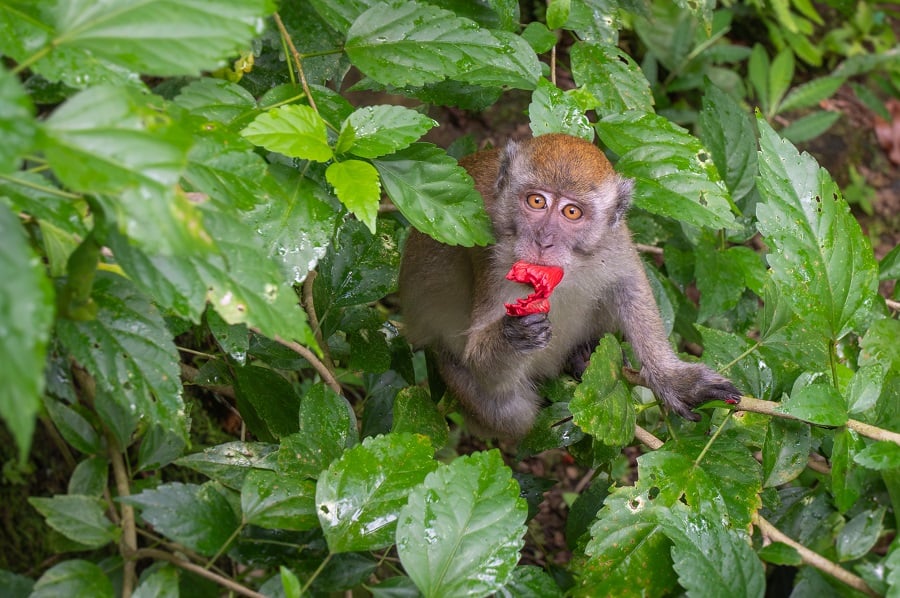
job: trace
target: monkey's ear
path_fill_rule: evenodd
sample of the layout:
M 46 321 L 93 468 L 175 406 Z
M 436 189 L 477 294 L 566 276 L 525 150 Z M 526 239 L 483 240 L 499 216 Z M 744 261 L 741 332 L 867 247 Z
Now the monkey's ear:
M 615 189 L 616 195 L 614 202 L 614 211 L 611 223 L 611 227 L 615 227 L 623 220 L 626 213 L 630 207 L 632 202 L 632 194 L 635 180 L 616 175 L 616 185 Z
M 518 156 L 520 147 L 520 142 L 515 140 L 509 140 L 506 146 L 501 153 L 500 158 L 498 174 L 496 185 L 498 191 L 502 190 L 508 185 L 510 177 L 510 173 L 513 164 Z

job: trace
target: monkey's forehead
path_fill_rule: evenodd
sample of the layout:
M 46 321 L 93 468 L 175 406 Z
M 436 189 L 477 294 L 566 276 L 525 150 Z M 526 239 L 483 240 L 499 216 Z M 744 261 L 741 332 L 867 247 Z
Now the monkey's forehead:
M 546 166 L 556 170 L 562 170 L 571 172 L 573 176 L 583 175 L 588 178 L 593 178 L 613 174 L 613 168 L 609 161 L 600 149 L 592 143 L 584 139 L 564 134 L 547 134 L 529 140 L 526 146 L 529 151 L 533 166 L 539 169 Z

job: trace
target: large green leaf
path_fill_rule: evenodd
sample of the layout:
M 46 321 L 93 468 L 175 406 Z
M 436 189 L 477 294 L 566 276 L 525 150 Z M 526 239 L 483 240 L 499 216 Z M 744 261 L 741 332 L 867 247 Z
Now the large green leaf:
M 270 529 L 310 530 L 318 527 L 315 505 L 315 484 L 314 480 L 286 477 L 274 471 L 254 469 L 248 473 L 241 491 L 241 505 L 244 519 L 247 523 Z
M 416 143 L 403 150 L 372 161 L 382 177 L 382 182 L 390 198 L 410 222 L 421 231 L 446 244 L 467 246 L 484 245 L 492 241 L 490 221 L 484 209 L 482 198 L 474 188 L 471 177 L 449 156 L 442 150 L 430 144 Z
M 595 134 L 581 106 L 574 95 L 563 91 L 547 80 L 542 78 L 538 82 L 537 88 L 532 95 L 532 100 L 528 110 L 530 127 L 534 136 L 538 136 L 549 133 L 563 133 L 584 138 L 589 141 L 593 142 Z
M 55 175 L 71 190 L 95 195 L 122 232 L 149 249 L 170 254 L 202 253 L 209 250 L 212 243 L 202 226 L 198 209 L 174 189 L 186 164 L 191 138 L 181 127 L 161 111 L 162 102 L 159 98 L 121 87 L 96 86 L 75 95 L 58 108 L 43 124 L 40 144 Z
M 241 133 L 248 140 L 271 151 L 282 153 L 287 156 L 320 162 L 326 162 L 332 158 L 333 153 L 328 141 L 325 120 L 310 106 L 294 104 L 281 106 L 260 114 Z
M 655 597 L 669 594 L 675 585 L 676 579 L 670 554 L 672 544 L 665 534 L 655 515 L 658 509 L 646 490 L 642 492 L 632 486 L 619 489 L 607 498 L 597 520 L 590 529 L 590 538 L 585 548 L 586 559 L 580 571 L 573 594 L 586 597 L 601 596 L 636 596 Z
M 757 169 L 756 135 L 751 121 L 743 108 L 732 96 L 710 83 L 706 88 L 703 100 L 703 107 L 699 115 L 700 137 L 712 154 L 713 160 L 735 201 L 739 201 L 751 191 L 755 184 Z
M 410 494 L 437 465 L 433 458 L 433 447 L 425 436 L 406 434 L 391 434 L 364 439 L 362 444 L 347 451 L 319 477 L 316 492 L 317 512 L 331 553 L 380 549 L 393 544 L 398 517 Z
M 257 103 L 253 95 L 243 87 L 235 83 L 219 79 L 202 78 L 185 85 L 174 99 L 174 103 L 185 108 L 193 114 L 198 115 L 210 120 L 228 124 L 239 118 L 252 114 L 257 108 Z
M 75 542 L 91 548 L 99 548 L 117 540 L 120 531 L 116 525 L 106 517 L 105 512 L 107 506 L 101 498 L 91 496 L 69 495 L 57 495 L 49 498 L 39 497 L 29 497 L 28 502 L 44 516 L 48 525 Z
M 636 421 L 636 414 L 629 389 L 621 379 L 622 353 L 620 346 L 614 337 L 607 335 L 598 345 L 593 354 L 582 381 L 575 392 L 575 396 L 569 404 L 574 423 L 606 445 L 623 446 L 633 440 Z
M 303 477 L 315 479 L 336 459 L 359 442 L 356 417 L 352 407 L 345 398 L 339 395 L 325 385 L 320 383 L 312 387 L 302 398 L 299 413 L 299 432 L 283 439 L 278 455 L 278 470 L 291 477 Z
M 697 138 L 665 118 L 652 113 L 631 112 L 611 114 L 595 125 L 604 144 L 620 156 L 615 168 L 623 175 L 635 178 L 635 205 L 650 212 L 698 226 L 714 228 L 729 228 L 735 225 L 731 200 L 715 166 L 711 155 Z
M 234 387 L 238 407 L 250 430 L 254 435 L 262 440 L 280 439 L 298 430 L 297 416 L 300 400 L 291 382 L 273 369 L 251 365 L 244 367 L 233 367 Z
M 761 145 L 758 186 L 764 201 L 757 205 L 759 229 L 773 251 L 767 256 L 775 283 L 783 289 L 782 295 L 789 300 L 793 310 L 803 321 L 805 327 L 814 331 L 824 339 L 836 341 L 852 330 L 860 328 L 869 315 L 877 289 L 878 269 L 870 246 L 831 177 L 806 153 L 801 154 L 789 143 L 781 139 L 762 118 L 758 118 Z
M 595 43 L 577 42 L 571 49 L 572 75 L 577 85 L 585 87 L 596 99 L 597 104 L 595 110 L 600 117 L 631 111 L 638 113 L 653 113 L 653 99 L 648 81 L 642 73 L 640 68 L 630 56 L 614 45 L 607 45 Z
M 713 515 L 689 508 L 677 501 L 668 509 L 658 515 L 663 531 L 673 543 L 672 556 L 680 584 L 691 596 L 717 598 L 724 596 L 734 597 L 761 598 L 765 595 L 766 581 L 762 564 L 753 551 L 747 535 L 714 519 Z
M 448 78 L 475 83 L 498 85 L 505 83 L 515 87 L 526 87 L 529 81 L 533 84 L 540 72 L 536 57 L 527 44 L 518 44 L 499 38 L 469 19 L 462 18 L 447 10 L 414 1 L 396 2 L 375 6 L 360 15 L 349 29 L 344 48 L 353 64 L 368 76 L 381 83 L 400 87 L 417 86 L 438 82 Z
M 225 495 L 225 490 L 214 483 L 199 485 L 173 482 L 127 497 L 120 497 L 121 501 L 139 508 L 143 520 L 164 536 L 204 555 L 210 556 L 223 549 L 240 524 L 239 519 Z
M 349 153 L 365 158 L 376 158 L 404 148 L 417 140 L 438 123 L 426 115 L 402 106 L 381 105 L 359 108 L 344 121 L 336 151 Z
M 68 560 L 55 565 L 45 572 L 34 585 L 34 592 L 29 595 L 33 598 L 56 598 L 63 596 L 102 598 L 113 598 L 114 594 L 112 584 L 110 580 L 99 566 L 91 562 L 83 560 Z
M 206 448 L 201 452 L 188 455 L 178 459 L 177 464 L 200 472 L 225 486 L 235 490 L 240 490 L 248 473 L 254 468 L 272 468 L 271 457 L 277 449 L 277 445 L 257 442 L 244 442 L 234 441 Z
M 461 457 L 429 474 L 424 483 L 410 493 L 408 504 L 402 509 L 397 527 L 397 551 L 405 569 L 425 597 L 449 597 L 467 595 L 486 595 L 499 590 L 509 581 L 524 543 L 526 504 L 519 496 L 519 486 L 512 478 L 497 450 Z
M 97 406 L 115 432 L 122 446 L 127 446 L 131 432 L 139 417 L 145 417 L 182 437 L 186 435 L 185 414 L 177 352 L 170 333 L 157 309 L 127 280 L 118 276 L 100 274 L 95 281 L 92 296 L 99 308 L 96 319 L 78 322 L 66 319 L 57 321 L 57 330 L 64 347 L 96 380 Z
M 823 383 L 815 383 L 804 387 L 794 392 L 778 406 L 777 411 L 788 414 L 805 421 L 826 426 L 840 426 L 846 423 L 849 417 L 846 405 L 842 396 L 831 384 Z
M 128 69 L 159 76 L 192 75 L 224 65 L 224 59 L 236 54 L 258 34 L 263 18 L 274 10 L 274 3 L 268 0 L 120 0 L 109 2 L 96 2 L 92 0 L 64 0 L 58 3 L 56 14 L 56 34 L 52 48 L 64 50 L 73 48 L 83 51 L 85 56 L 95 55 Z
M 0 287 L 0 321 L 5 330 L 0 336 L 0 360 L 4 365 L 0 370 L 0 415 L 5 421 L 14 438 L 23 460 L 28 453 L 34 428 L 34 419 L 38 412 L 45 383 L 44 370 L 47 346 L 54 310 L 53 290 L 39 260 L 30 247 L 17 218 L 4 203 L 0 202 L 0 265 L 4 283 Z
M 4 140 L 0 147 L 0 173 L 10 172 L 16 168 L 23 154 L 30 149 L 35 133 L 35 123 L 33 117 L 34 110 L 31 100 L 15 76 L 11 75 L 5 68 L 0 67 L 0 135 Z

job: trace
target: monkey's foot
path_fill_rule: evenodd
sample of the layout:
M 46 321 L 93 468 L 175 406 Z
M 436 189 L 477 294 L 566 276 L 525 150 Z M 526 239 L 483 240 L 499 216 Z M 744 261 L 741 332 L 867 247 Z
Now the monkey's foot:
M 517 299 L 515 304 L 505 304 L 507 314 L 511 316 L 522 316 L 539 313 L 548 313 L 550 309 L 549 298 L 553 290 L 563 278 L 564 273 L 563 269 L 555 266 L 543 266 L 520 261 L 514 263 L 506 278 L 513 281 L 532 285 L 536 291 L 526 297 Z

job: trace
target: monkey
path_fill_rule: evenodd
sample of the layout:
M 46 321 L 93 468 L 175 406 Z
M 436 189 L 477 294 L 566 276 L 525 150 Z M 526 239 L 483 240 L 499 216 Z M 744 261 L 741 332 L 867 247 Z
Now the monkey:
M 474 180 L 492 224 L 495 242 L 485 247 L 447 246 L 416 230 L 412 230 L 404 248 L 399 275 L 399 295 L 406 337 L 417 348 L 430 349 L 448 389 L 458 400 L 470 430 L 480 436 L 519 439 L 531 429 L 543 400 L 536 389 L 540 381 L 560 375 L 566 368 L 579 378 L 598 340 L 608 332 L 622 332 L 641 364 L 641 376 L 663 405 L 688 420 L 700 420 L 693 407 L 715 398 L 737 403 L 741 394 L 731 382 L 704 364 L 681 361 L 671 348 L 651 289 L 625 219 L 632 200 L 633 180 L 618 175 L 602 151 L 590 141 L 563 134 L 547 134 L 506 143 L 506 148 L 480 151 L 459 161 Z M 517 316 L 506 315 L 504 304 L 522 296 L 525 286 L 504 278 L 514 261 L 561 267 L 565 275 L 553 293 L 551 312 Z

